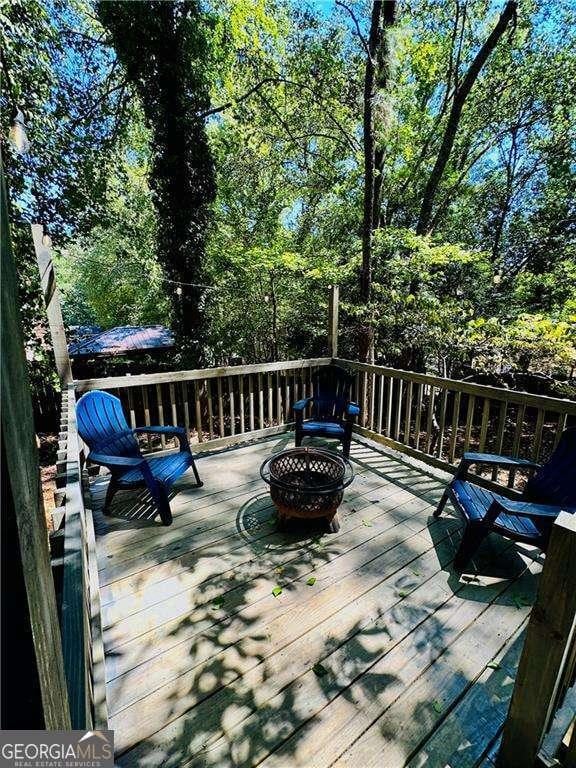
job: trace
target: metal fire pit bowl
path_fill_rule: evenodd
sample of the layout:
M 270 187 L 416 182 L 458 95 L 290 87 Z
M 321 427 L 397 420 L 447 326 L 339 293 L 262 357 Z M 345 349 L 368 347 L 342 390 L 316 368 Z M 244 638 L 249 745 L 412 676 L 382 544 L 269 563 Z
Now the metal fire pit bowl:
M 263 479 L 270 487 L 271 497 L 278 512 L 280 526 L 284 526 L 287 520 L 295 518 L 325 518 L 331 530 L 335 532 L 339 529 L 337 510 L 342 500 L 344 490 L 352 481 L 354 477 L 352 466 L 348 460 L 342 456 L 322 449 L 298 447 L 284 451 L 269 458 L 261 465 L 260 472 Z

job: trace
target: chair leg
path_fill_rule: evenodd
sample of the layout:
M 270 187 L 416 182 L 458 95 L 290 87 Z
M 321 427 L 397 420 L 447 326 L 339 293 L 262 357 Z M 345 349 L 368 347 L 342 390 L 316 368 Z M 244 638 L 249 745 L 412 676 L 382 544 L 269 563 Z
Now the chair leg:
M 158 499 L 157 500 L 157 504 L 159 512 L 163 525 L 168 526 L 172 524 L 172 516 L 169 504 L 167 491 L 164 486 L 159 485 L 157 488 Z
M 192 463 L 191 465 L 195 476 L 196 482 L 196 487 L 202 487 L 203 483 L 200 478 L 196 465 L 194 458 L 192 458 Z
M 342 449 L 344 457 L 349 458 L 351 442 L 351 439 L 344 439 L 342 442 Z
M 302 443 L 303 436 L 301 432 L 296 431 L 295 436 L 295 447 L 300 447 Z
M 444 492 L 438 505 L 436 509 L 432 515 L 436 518 L 440 517 L 441 514 L 449 497 L 449 489 L 447 488 Z
M 104 504 L 103 513 L 107 516 L 111 514 L 110 508 L 112 501 L 114 495 L 118 489 L 118 485 L 115 478 L 112 476 L 109 482 L 107 490 Z
M 462 570 L 474 554 L 488 534 L 490 532 L 482 527 L 468 524 L 464 531 L 460 545 L 454 559 L 454 568 L 458 571 Z

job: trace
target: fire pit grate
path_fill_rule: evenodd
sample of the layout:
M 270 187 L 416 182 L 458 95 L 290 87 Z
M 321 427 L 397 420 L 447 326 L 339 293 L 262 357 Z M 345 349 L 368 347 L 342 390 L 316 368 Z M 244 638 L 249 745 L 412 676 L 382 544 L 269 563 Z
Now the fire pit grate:
M 271 497 L 279 513 L 280 523 L 292 518 L 326 518 L 331 524 L 332 530 L 338 530 L 338 520 L 334 517 L 343 497 L 343 491 L 353 480 L 353 471 L 350 462 L 340 455 L 316 448 L 294 448 L 273 456 L 264 462 L 261 468 L 261 476 L 270 486 Z

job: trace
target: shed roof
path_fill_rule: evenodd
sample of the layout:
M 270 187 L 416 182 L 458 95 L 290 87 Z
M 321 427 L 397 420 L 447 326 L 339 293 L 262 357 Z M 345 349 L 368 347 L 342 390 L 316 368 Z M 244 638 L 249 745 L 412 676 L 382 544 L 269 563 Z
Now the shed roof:
M 69 345 L 69 353 L 72 358 L 103 356 L 114 356 L 125 355 L 136 352 L 168 349 L 174 347 L 174 337 L 172 331 L 165 327 L 159 326 L 125 326 L 112 328 L 80 340 Z

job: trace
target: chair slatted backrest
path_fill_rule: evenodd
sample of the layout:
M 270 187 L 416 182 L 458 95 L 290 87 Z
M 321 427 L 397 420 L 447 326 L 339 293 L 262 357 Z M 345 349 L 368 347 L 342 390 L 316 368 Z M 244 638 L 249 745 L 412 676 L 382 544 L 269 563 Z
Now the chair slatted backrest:
M 87 393 L 82 396 L 76 405 L 78 429 L 80 435 L 91 450 L 112 456 L 131 457 L 140 456 L 139 446 L 134 434 L 128 425 L 119 399 L 108 393 L 96 390 Z
M 549 459 L 534 475 L 526 485 L 525 496 L 531 501 L 550 504 L 576 506 L 576 426 L 564 431 L 557 447 Z
M 344 418 L 346 407 L 350 400 L 350 394 L 353 381 L 353 377 L 344 369 L 338 366 L 330 365 L 322 368 L 313 375 L 314 398 L 312 418 L 319 421 L 339 420 Z

